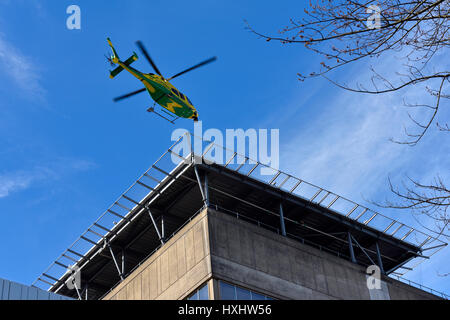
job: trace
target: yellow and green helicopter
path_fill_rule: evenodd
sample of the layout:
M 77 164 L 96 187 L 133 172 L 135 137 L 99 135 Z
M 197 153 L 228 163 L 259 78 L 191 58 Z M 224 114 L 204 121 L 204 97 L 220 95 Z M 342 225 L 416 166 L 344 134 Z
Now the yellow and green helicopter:
M 150 73 L 143 73 L 129 66 L 139 58 L 135 52 L 125 61 L 121 61 L 116 51 L 109 38 L 106 39 L 112 50 L 112 56 L 107 58 L 111 65 L 118 65 L 114 70 L 110 71 L 110 78 L 113 78 L 125 69 L 141 81 L 145 87 L 112 99 L 116 102 L 142 92 L 147 91 L 155 102 L 161 106 L 161 110 L 169 116 L 169 118 L 159 113 L 152 106 L 146 110 L 149 112 L 153 112 L 168 121 L 172 123 L 179 118 L 188 118 L 198 122 L 198 113 L 189 98 L 174 87 L 169 81 L 179 76 L 216 60 L 215 56 L 176 74 L 168 79 L 164 78 L 145 48 L 141 42 L 137 40 L 136 44 L 153 68 L 156 74 Z

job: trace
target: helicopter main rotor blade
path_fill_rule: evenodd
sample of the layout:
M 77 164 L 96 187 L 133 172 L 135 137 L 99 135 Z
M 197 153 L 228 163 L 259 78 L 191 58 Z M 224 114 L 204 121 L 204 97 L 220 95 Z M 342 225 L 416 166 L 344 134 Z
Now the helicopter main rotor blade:
M 137 90 L 121 96 L 114 98 L 113 101 L 116 102 L 129 97 L 144 91 L 146 90 L 146 88 L 142 88 L 138 90 Z
M 196 65 L 176 74 L 168 79 L 166 80 L 170 80 L 175 78 L 179 76 L 195 69 L 212 62 L 216 60 L 218 58 L 216 57 L 212 57 Z
M 157 67 L 154 62 L 151 58 L 141 41 L 137 41 L 136 43 L 139 48 L 142 52 L 153 68 L 155 72 L 159 75 L 164 78 Z

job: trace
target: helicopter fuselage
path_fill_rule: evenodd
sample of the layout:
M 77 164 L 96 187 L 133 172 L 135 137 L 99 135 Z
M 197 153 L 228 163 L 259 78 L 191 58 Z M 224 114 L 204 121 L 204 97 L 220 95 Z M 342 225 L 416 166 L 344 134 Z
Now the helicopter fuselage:
M 198 113 L 188 98 L 173 86 L 170 82 L 158 75 L 149 73 L 143 73 L 121 61 L 116 61 L 120 66 L 141 81 L 154 101 L 164 108 L 173 113 L 179 117 L 191 119 L 195 119 L 198 117 Z

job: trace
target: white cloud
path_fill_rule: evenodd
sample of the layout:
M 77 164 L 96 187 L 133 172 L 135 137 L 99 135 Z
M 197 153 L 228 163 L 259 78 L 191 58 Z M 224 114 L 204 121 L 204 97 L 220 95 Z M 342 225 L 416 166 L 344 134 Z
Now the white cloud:
M 310 123 L 308 128 L 293 138 L 282 148 L 285 152 L 281 157 L 284 166 L 296 172 L 299 176 L 316 184 L 350 195 L 372 189 L 375 182 L 381 178 L 386 179 L 385 172 L 391 172 L 402 164 L 404 160 L 402 156 L 404 147 L 388 142 L 389 137 L 397 136 L 400 130 L 398 123 L 402 123 L 403 113 L 399 110 L 391 106 L 388 100 L 380 96 L 362 97 L 350 97 L 344 93 L 335 99 L 333 104 L 317 120 Z
M 28 188 L 31 183 L 34 179 L 29 175 L 23 172 L 17 172 L 13 173 L 7 174 L 0 176 L 0 198 L 8 197 L 10 193 L 22 190 Z
M 418 129 L 407 117 L 408 108 L 403 107 L 403 97 L 408 97 L 408 102 L 425 103 L 432 99 L 422 86 L 415 86 L 405 90 L 383 95 L 366 95 L 348 92 L 343 90 L 332 96 L 328 95 L 330 99 L 327 107 L 320 107 L 310 100 L 307 107 L 313 110 L 320 110 L 320 115 L 315 114 L 307 120 L 299 118 L 287 121 L 279 126 L 284 128 L 295 127 L 298 133 L 285 140 L 280 147 L 280 164 L 282 169 L 312 183 L 370 207 L 382 213 L 423 230 L 424 229 L 416 224 L 407 211 L 401 210 L 386 211 L 367 203 L 365 199 L 379 201 L 391 196 L 387 183 L 388 176 L 398 183 L 408 175 L 420 181 L 430 182 L 438 173 L 442 178 L 447 179 L 450 165 L 450 144 L 448 135 L 438 131 L 434 124 L 416 147 L 391 143 L 389 139 L 403 140 L 407 138 L 403 131 L 403 125 L 413 131 Z M 436 286 L 442 280 L 435 276 L 437 270 L 442 273 L 448 272 L 447 266 L 443 263 L 450 255 L 450 251 L 446 249 L 421 265 L 417 270 L 406 275 L 416 280 Z M 443 104 L 439 112 L 440 123 L 450 118 L 450 111 Z M 383 63 L 383 69 L 395 70 L 395 60 Z M 422 221 L 428 226 L 433 226 L 433 221 Z M 426 280 L 420 273 L 425 270 Z M 449 289 L 439 285 L 442 291 Z M 321 90 L 328 90 L 326 84 Z M 368 76 L 363 73 L 360 78 Z
M 404 90 L 382 95 L 357 94 L 342 90 L 331 96 L 327 108 L 316 106 L 310 99 L 308 108 L 320 110 L 321 114 L 310 121 L 302 121 L 302 130 L 281 145 L 281 166 L 306 180 L 358 201 L 362 195 L 367 199 L 380 192 L 380 187 L 386 187 L 388 175 L 399 180 L 406 172 L 417 179 L 426 179 L 448 171 L 450 147 L 445 143 L 446 135 L 438 131 L 434 125 L 429 130 L 426 135 L 416 147 L 392 143 L 388 139 L 404 140 L 408 139 L 403 130 L 405 126 L 411 132 L 418 132 L 418 127 L 406 116 L 412 109 L 404 107 L 403 98 L 408 97 L 408 102 L 433 103 L 435 99 L 428 94 L 423 86 L 417 85 Z M 392 59 L 379 64 L 388 72 L 394 70 L 399 61 Z M 428 119 L 427 109 L 413 111 L 418 118 Z M 440 119 L 446 120 L 450 114 L 442 105 L 440 112 Z M 358 78 L 362 80 L 371 77 L 367 72 L 360 72 Z M 327 90 L 327 83 L 321 90 Z M 293 126 L 285 123 L 279 126 Z
M 48 180 L 56 180 L 65 175 L 75 172 L 88 170 L 95 166 L 95 164 L 86 160 L 70 159 L 63 158 L 65 159 L 58 159 L 45 165 L 37 166 L 29 170 L 20 170 L 3 174 L 0 174 L 0 198 L 4 198 L 10 195 L 14 192 L 18 192 L 26 189 L 37 183 Z
M 41 79 L 36 66 L 31 59 L 22 53 L 12 44 L 6 40 L 4 36 L 0 32 L 0 65 L 3 72 L 6 75 L 24 92 L 31 98 L 43 99 L 45 95 L 45 90 L 41 84 Z

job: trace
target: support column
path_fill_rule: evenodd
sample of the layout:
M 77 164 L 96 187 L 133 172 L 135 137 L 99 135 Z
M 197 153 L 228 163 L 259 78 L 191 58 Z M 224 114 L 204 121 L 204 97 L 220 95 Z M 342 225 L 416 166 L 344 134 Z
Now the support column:
M 165 231 L 164 216 L 164 212 L 161 216 L 161 236 L 163 240 L 164 242 L 165 240 Z
M 146 208 L 148 212 L 155 229 L 160 240 L 161 244 L 164 244 L 164 241 L 158 228 L 155 221 L 150 209 L 147 205 L 145 208 Z
M 89 285 L 90 284 L 86 283 L 85 290 L 85 298 L 86 302 L 88 299 L 88 293 Z
M 206 204 L 206 198 L 204 190 L 202 186 L 202 185 L 198 171 L 197 166 L 194 165 L 194 170 L 199 187 L 202 197 L 203 202 Z
M 80 292 L 80 291 L 75 281 L 74 282 L 73 284 L 78 296 L 78 300 L 82 300 L 82 298 Z
M 204 187 L 205 201 L 205 205 L 208 207 L 210 203 L 209 201 L 209 197 L 208 180 L 208 176 L 206 172 L 205 171 L 204 180 Z
M 125 274 L 125 252 L 122 248 L 121 261 L 121 270 L 122 274 Z
M 385 274 L 384 270 L 383 265 L 381 254 L 379 246 L 378 241 L 375 243 L 377 256 L 378 264 L 378 265 L 382 274 Z
M 115 265 L 120 278 L 122 279 L 120 280 L 124 280 L 124 279 L 123 275 L 120 269 L 114 254 L 112 249 L 109 243 L 107 243 L 107 245 L 110 251 L 113 261 Z
M 373 264 L 371 265 L 376 265 L 376 264 L 369 255 L 366 251 L 358 242 L 350 233 L 351 240 L 352 239 L 355 243 L 361 250 L 366 256 L 370 261 Z
M 348 233 L 348 238 L 349 250 L 350 254 L 351 262 L 356 263 L 357 263 L 354 253 L 352 239 L 352 237 L 349 231 Z
M 212 278 L 208 281 L 209 296 L 209 300 L 220 300 L 219 287 L 219 280 Z
M 281 234 L 284 236 L 286 236 L 285 223 L 284 219 L 284 215 L 283 210 L 282 203 L 280 203 L 280 218 Z

